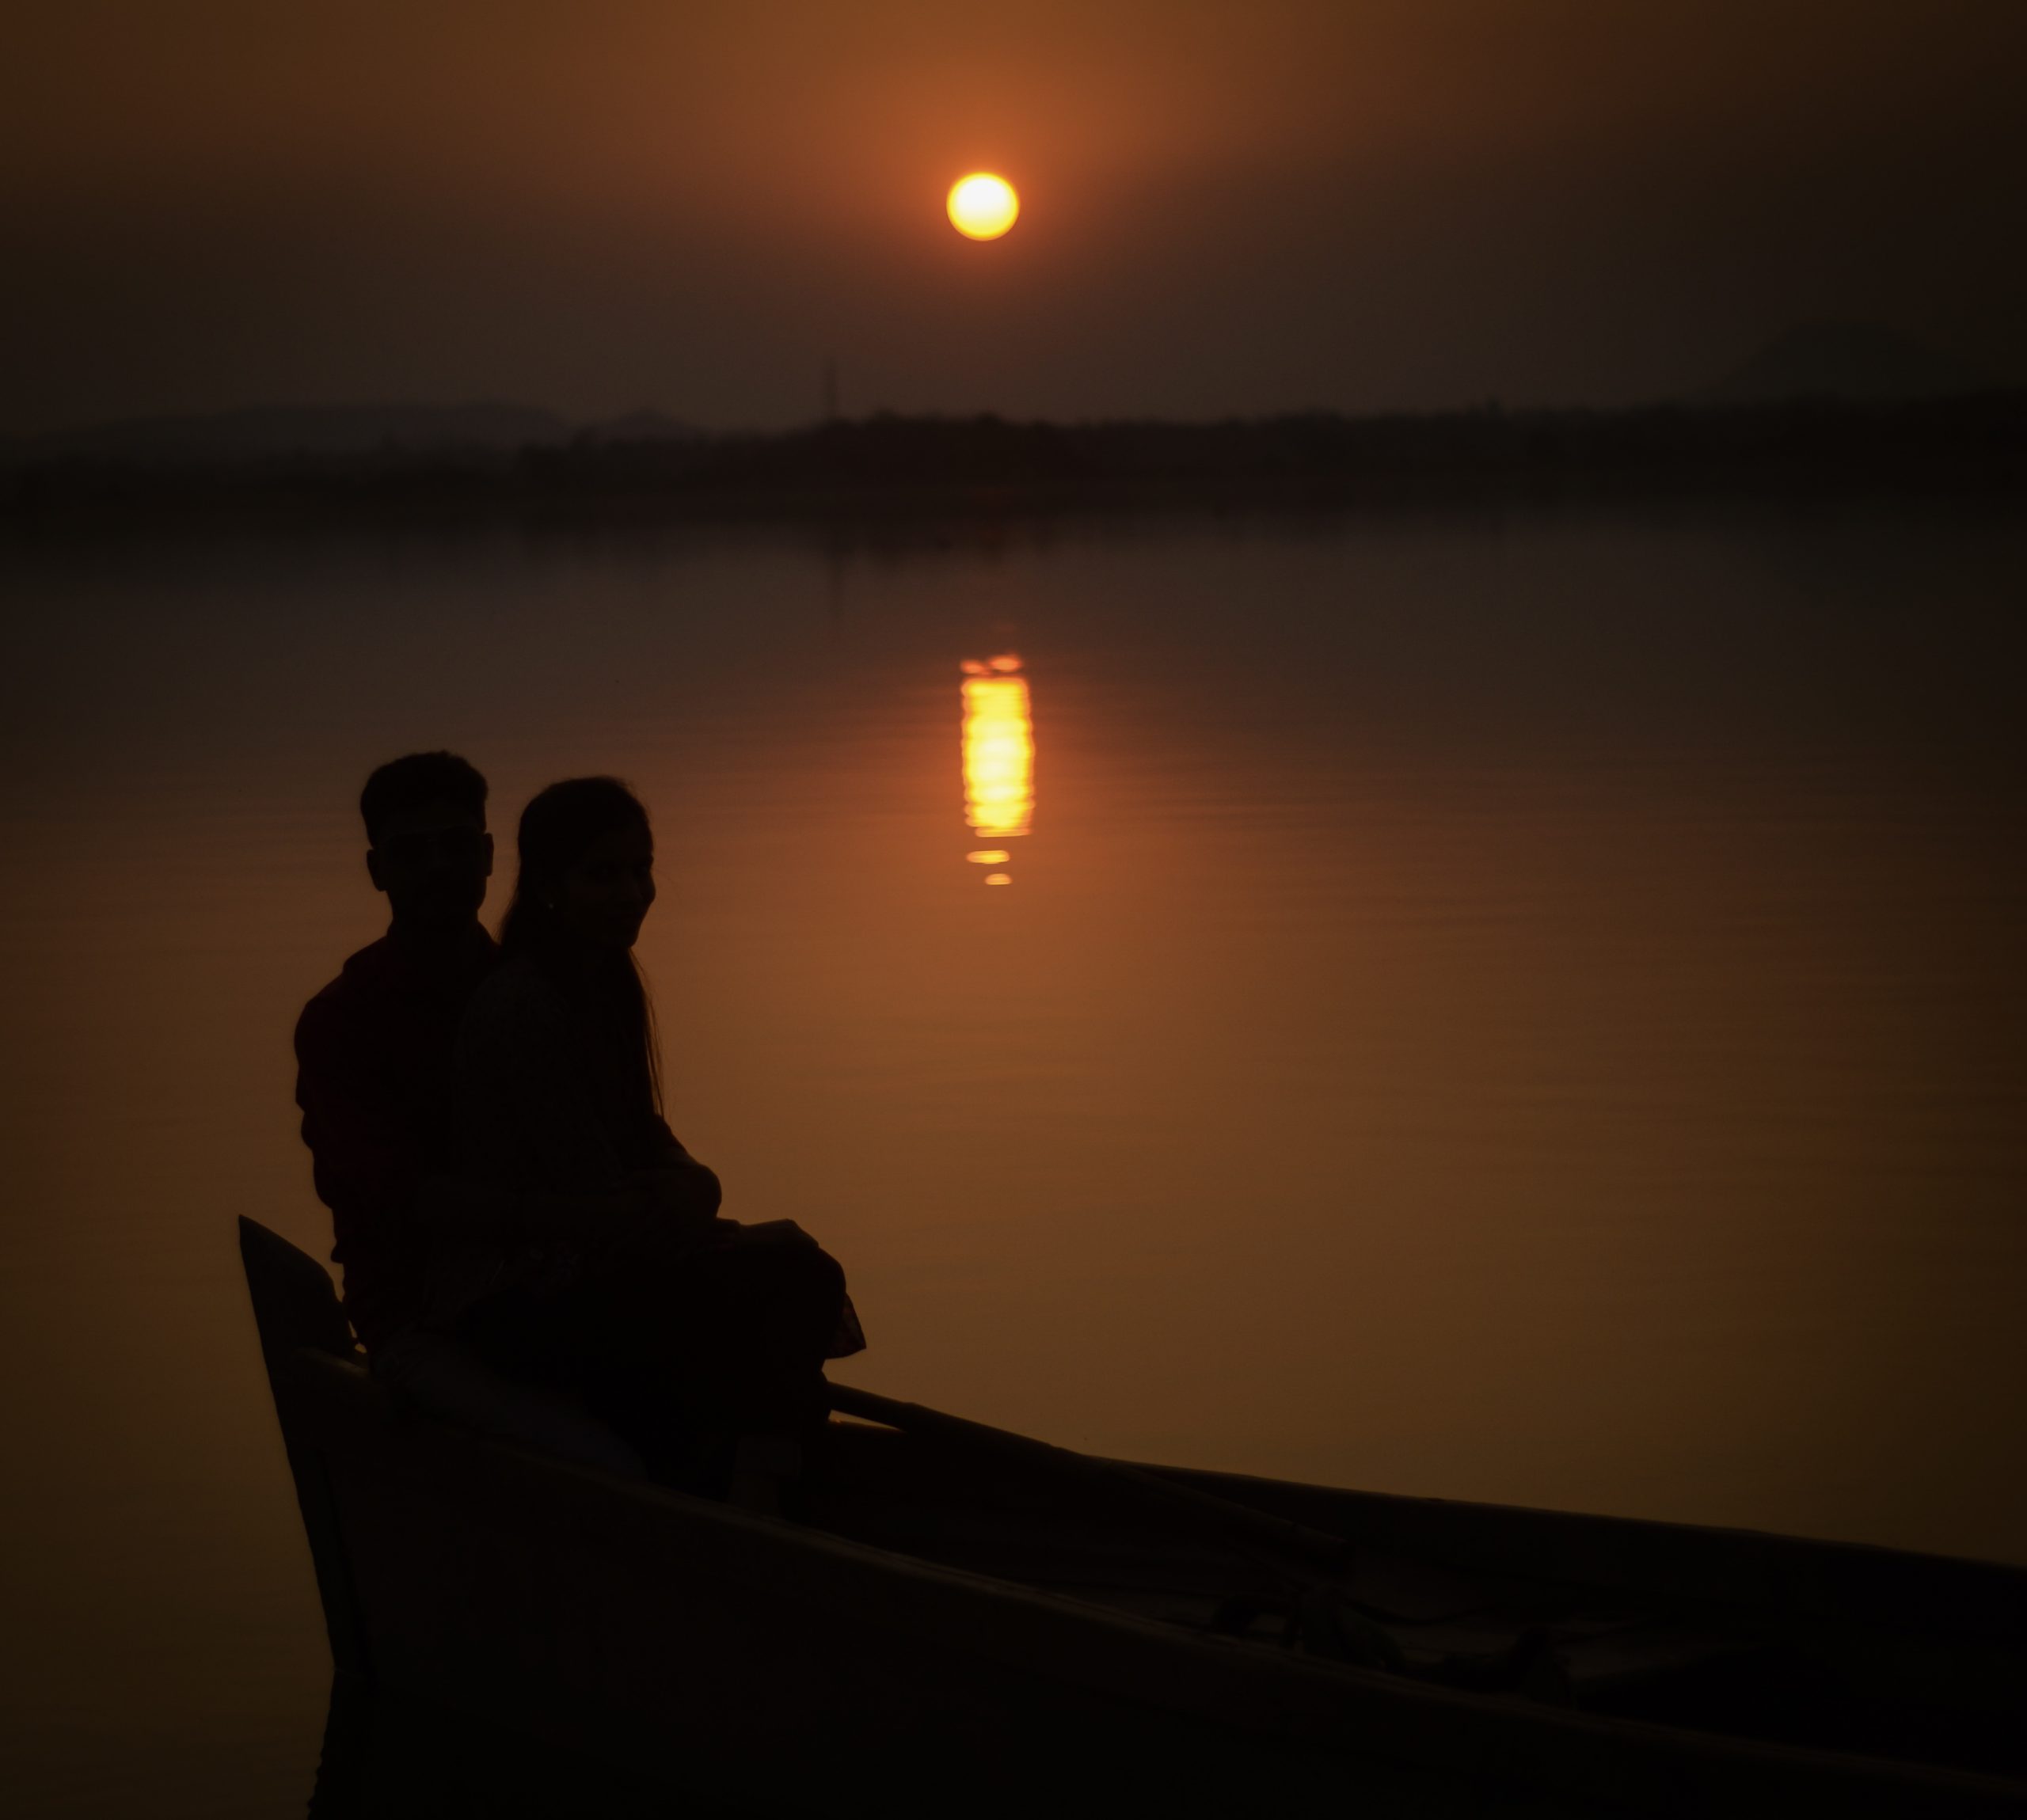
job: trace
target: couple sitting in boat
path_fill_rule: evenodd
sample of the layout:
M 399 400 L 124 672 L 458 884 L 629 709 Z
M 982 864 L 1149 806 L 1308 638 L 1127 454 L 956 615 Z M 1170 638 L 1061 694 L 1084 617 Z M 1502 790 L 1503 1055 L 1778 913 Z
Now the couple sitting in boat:
M 610 777 L 575 778 L 551 785 L 527 804 L 519 826 L 519 877 L 496 944 L 478 921 L 493 862 L 484 778 L 460 757 L 439 751 L 398 758 L 372 773 L 361 796 L 371 880 L 390 899 L 392 925 L 306 1005 L 297 1028 L 298 1097 L 318 1194 L 332 1211 L 346 1309 L 378 1374 L 474 1425 L 764 1507 L 795 1469 L 797 1438 L 826 1415 L 822 1362 L 864 1346 L 838 1264 L 790 1222 L 745 1227 L 721 1215 L 719 1180 L 679 1144 L 662 1115 L 655 1020 L 631 950 L 656 894 L 649 817 L 630 791 Z M 603 1436 L 617 1461 L 581 1440 L 586 1428 Z

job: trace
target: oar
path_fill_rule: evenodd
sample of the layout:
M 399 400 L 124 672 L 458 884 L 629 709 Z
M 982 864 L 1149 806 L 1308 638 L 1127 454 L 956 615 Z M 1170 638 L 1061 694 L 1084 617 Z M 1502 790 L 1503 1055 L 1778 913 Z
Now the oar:
M 828 1385 L 831 1409 L 915 1435 L 1086 1483 L 1094 1488 L 1122 1492 L 1215 1533 L 1250 1555 L 1257 1551 L 1299 1556 L 1309 1573 L 1344 1574 L 1350 1567 L 1352 1545 L 1341 1538 L 1230 1499 L 1177 1484 L 1135 1468 L 1085 1455 L 1019 1434 L 846 1385 Z

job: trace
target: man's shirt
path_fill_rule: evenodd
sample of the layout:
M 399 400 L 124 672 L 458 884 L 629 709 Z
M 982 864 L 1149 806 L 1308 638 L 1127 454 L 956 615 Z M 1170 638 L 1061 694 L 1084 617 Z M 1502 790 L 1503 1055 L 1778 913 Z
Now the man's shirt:
M 355 1328 L 370 1350 L 418 1316 L 426 1300 L 438 1241 L 417 1213 L 418 1191 L 427 1177 L 449 1174 L 455 1159 L 452 1060 L 458 1024 L 473 991 L 500 959 L 493 940 L 475 922 L 466 936 L 441 948 L 418 943 L 397 930 L 350 957 L 340 975 L 306 1005 L 295 1032 L 302 1137 L 312 1152 L 316 1191 L 333 1214 L 333 1260 L 343 1268 L 344 1305 Z

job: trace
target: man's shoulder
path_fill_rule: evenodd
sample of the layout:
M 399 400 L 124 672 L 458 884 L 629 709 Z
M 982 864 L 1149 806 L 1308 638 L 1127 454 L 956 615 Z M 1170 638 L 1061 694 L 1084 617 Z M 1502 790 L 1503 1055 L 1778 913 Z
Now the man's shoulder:
M 481 983 L 500 965 L 500 951 L 491 937 L 475 924 L 469 938 L 449 955 L 420 962 L 413 949 L 405 948 L 393 932 L 353 954 L 337 975 L 308 1001 L 299 1020 L 296 1037 L 299 1051 L 304 1040 L 402 1026 L 420 1014 L 432 1019 L 447 1013 L 454 1020 Z
M 338 975 L 310 998 L 299 1016 L 295 1032 L 297 1050 L 337 1034 L 353 1021 L 363 1005 L 376 996 L 376 990 L 386 980 L 389 963 L 389 939 L 384 937 L 349 956 Z

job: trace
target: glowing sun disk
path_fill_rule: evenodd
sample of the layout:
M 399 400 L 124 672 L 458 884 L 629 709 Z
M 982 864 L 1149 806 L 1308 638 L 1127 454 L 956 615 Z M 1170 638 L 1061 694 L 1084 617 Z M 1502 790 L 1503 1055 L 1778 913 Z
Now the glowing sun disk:
M 1019 212 L 1019 199 L 1012 185 L 1002 177 L 991 173 L 975 173 L 960 178 L 949 191 L 946 203 L 947 213 L 954 228 L 973 240 L 992 240 L 1004 235 L 1014 223 Z

